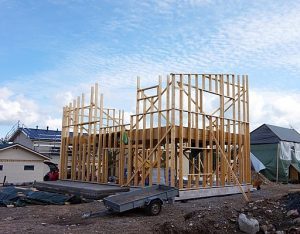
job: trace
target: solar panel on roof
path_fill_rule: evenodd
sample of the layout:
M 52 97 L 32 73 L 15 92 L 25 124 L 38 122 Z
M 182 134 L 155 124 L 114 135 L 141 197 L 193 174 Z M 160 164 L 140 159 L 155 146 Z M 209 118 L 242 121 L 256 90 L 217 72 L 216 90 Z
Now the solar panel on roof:
M 35 139 L 52 140 L 60 140 L 61 138 L 61 131 L 50 130 L 38 129 L 27 128 L 23 128 L 24 133 L 31 139 Z

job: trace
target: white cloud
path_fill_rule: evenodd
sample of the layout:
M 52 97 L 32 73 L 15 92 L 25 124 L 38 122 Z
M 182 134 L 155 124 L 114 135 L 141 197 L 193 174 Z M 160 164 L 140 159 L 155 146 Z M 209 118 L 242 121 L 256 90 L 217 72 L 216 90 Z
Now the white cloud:
M 73 101 L 74 97 L 75 98 L 71 91 L 67 91 L 65 92 L 60 92 L 55 94 L 54 99 L 56 103 L 62 103 L 66 105 Z
M 274 11 L 256 10 L 255 14 L 253 10 L 237 17 L 232 18 L 224 22 L 218 30 L 220 32 L 216 35 L 215 48 L 221 52 L 221 56 L 225 55 L 229 56 L 227 60 L 233 60 L 236 64 L 240 64 L 246 60 L 252 60 L 255 65 L 260 64 L 260 66 L 277 67 L 287 67 L 294 66 L 299 68 L 299 58 L 295 63 L 295 54 L 300 52 L 299 39 L 300 41 L 300 30 L 298 26 L 300 23 L 300 18 L 299 11 L 300 7 L 298 4 L 294 5 L 283 4 Z
M 292 127 L 300 131 L 300 102 L 299 104 L 300 97 L 300 93 L 295 91 L 273 90 L 260 90 L 257 89 L 250 91 L 250 116 L 251 128 L 252 130 L 256 128 L 264 123 L 271 124 L 284 127 L 288 127 L 292 126 Z
M 19 94 L 15 93 L 7 87 L 2 87 L 0 90 L 0 126 L 13 126 L 18 120 L 23 124 L 28 127 L 33 127 L 37 125 L 41 128 L 46 128 L 47 125 L 51 129 L 61 129 L 61 119 L 52 117 L 48 112 L 42 109 L 48 109 L 44 106 L 39 106 L 35 101 L 29 98 L 23 94 Z M 0 132 L 0 134 L 6 135 L 6 132 Z M 59 111 L 53 114 L 56 115 Z
M 19 120 L 21 120 L 27 123 L 28 124 L 32 124 L 36 122 L 39 118 L 38 108 L 35 102 L 34 101 L 24 97 L 23 95 L 13 93 L 12 91 L 5 87 L 1 88 L 0 89 L 0 124 L 2 125 L 9 124 L 13 124 Z
M 45 125 L 50 127 L 49 128 L 49 129 L 54 130 L 58 129 L 61 130 L 62 124 L 62 119 L 60 118 L 53 118 L 50 116 L 49 115 L 45 121 Z
M 26 77 L 21 77 L 15 82 L 8 81 L 10 89 L 4 88 L 0 89 L 0 124 L 10 124 L 20 119 L 24 121 L 29 125 L 37 123 L 41 126 L 49 125 L 50 128 L 57 128 L 60 124 L 61 108 L 82 92 L 88 94 L 91 83 L 98 82 L 100 91 L 104 93 L 104 102 L 106 107 L 113 107 L 133 112 L 135 108 L 135 81 L 138 74 L 142 79 L 142 86 L 156 84 L 158 75 L 173 72 L 235 72 L 238 66 L 245 71 L 258 67 L 262 69 L 278 68 L 287 71 L 300 71 L 300 47 L 299 43 L 300 37 L 300 26 L 299 4 L 278 4 L 276 9 L 272 8 L 256 7 L 224 19 L 221 14 L 212 24 L 205 25 L 205 15 L 198 14 L 198 18 L 186 13 L 186 8 L 192 8 L 196 14 L 202 5 L 213 1 L 206 0 L 172 1 L 165 1 L 134 3 L 129 12 L 120 9 L 110 21 L 102 33 L 109 31 L 118 31 L 118 35 L 123 35 L 124 31 L 136 30 L 136 38 L 140 38 L 140 34 L 145 33 L 149 36 L 148 40 L 142 41 L 130 40 L 130 35 L 125 39 L 116 35 L 112 40 L 120 40 L 119 44 L 126 43 L 133 47 L 118 53 L 104 44 L 89 42 L 85 45 L 81 45 L 77 50 L 68 53 L 55 69 Z M 278 92 L 274 91 L 257 89 L 252 91 L 250 99 L 252 128 L 266 122 L 286 126 L 290 124 L 296 128 L 300 129 L 300 123 L 298 119 L 300 107 L 295 100 L 299 100 L 300 96 L 295 92 L 280 91 L 280 97 L 277 96 Z M 175 14 L 174 10 L 187 17 L 192 17 L 186 22 L 181 22 L 181 18 L 162 18 L 161 24 L 153 24 L 152 19 L 158 17 L 154 12 Z M 26 99 L 11 92 L 12 88 L 15 92 L 26 90 L 35 101 Z M 38 104 L 42 90 L 45 101 Z M 24 90 L 24 80 L 28 81 Z M 124 112 L 127 120 L 129 112 Z M 229 3 L 234 4 L 234 0 Z M 178 25 L 173 24 L 178 21 Z

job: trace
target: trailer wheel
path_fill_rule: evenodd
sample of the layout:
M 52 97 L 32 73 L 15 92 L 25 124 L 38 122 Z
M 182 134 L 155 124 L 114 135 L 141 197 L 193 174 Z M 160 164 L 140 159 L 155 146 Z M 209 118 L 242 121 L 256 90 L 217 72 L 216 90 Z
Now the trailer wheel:
M 146 208 L 146 211 L 148 215 L 154 216 L 158 215 L 161 211 L 161 207 L 162 207 L 161 201 L 157 200 L 152 201 Z

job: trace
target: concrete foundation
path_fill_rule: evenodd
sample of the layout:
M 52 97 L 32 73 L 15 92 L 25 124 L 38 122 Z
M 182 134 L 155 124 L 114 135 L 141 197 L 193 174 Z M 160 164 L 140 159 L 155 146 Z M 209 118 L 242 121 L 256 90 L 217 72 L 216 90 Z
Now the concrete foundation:
M 238 194 L 242 192 L 238 186 L 227 186 L 225 187 L 220 187 L 204 188 L 198 189 L 180 190 L 179 193 L 179 197 L 176 197 L 175 200 L 176 201 L 184 200 L 201 198 L 219 196 L 223 196 L 227 195 Z M 241 186 L 246 193 L 249 189 L 251 191 L 253 190 L 253 186 L 249 184 L 250 185 L 243 185 Z
M 111 184 L 101 184 L 88 182 L 81 182 L 64 180 L 60 180 L 58 181 L 51 181 L 35 182 L 33 186 L 37 189 L 41 191 L 54 192 L 58 193 L 67 194 L 77 195 L 85 198 L 97 200 L 120 192 L 125 192 L 129 191 L 129 187 L 121 187 L 117 185 Z

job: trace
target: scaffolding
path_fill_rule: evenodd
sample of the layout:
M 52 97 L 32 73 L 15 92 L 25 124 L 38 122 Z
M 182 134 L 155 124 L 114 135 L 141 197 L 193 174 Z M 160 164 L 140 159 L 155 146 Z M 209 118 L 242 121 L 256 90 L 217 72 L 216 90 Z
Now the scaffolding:
M 103 95 L 98 93 L 98 83 L 91 88 L 90 102 L 86 105 L 84 94 L 64 108 L 63 113 L 61 148 L 61 179 L 67 179 L 103 183 L 107 183 L 111 177 L 116 178 L 116 183 L 125 186 L 145 186 L 162 183 L 182 189 L 194 189 L 229 186 L 228 185 L 238 186 L 251 183 L 250 143 L 249 124 L 249 104 L 248 75 L 220 74 L 170 74 L 165 79 L 159 78 L 158 85 L 142 88 L 140 84 L 140 78 L 137 79 L 136 101 L 136 113 L 130 116 L 130 124 L 124 124 L 124 111 L 103 108 Z

